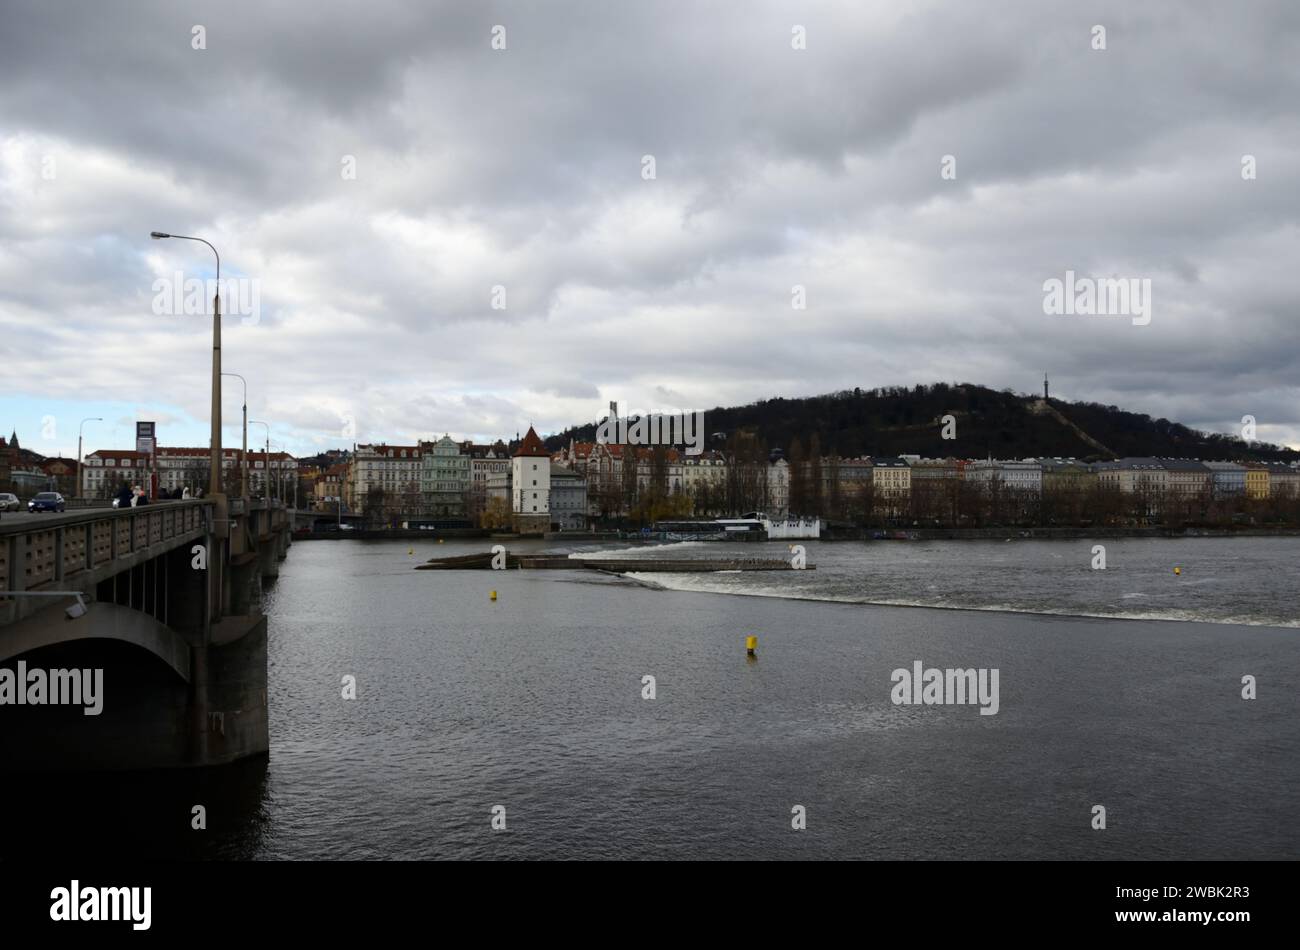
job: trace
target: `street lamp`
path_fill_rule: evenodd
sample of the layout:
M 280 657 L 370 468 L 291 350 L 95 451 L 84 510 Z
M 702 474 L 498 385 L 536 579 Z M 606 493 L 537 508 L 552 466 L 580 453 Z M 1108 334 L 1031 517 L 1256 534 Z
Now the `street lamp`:
M 220 331 L 220 257 L 215 247 L 209 242 L 202 238 L 171 234 L 152 230 L 150 237 L 156 240 L 171 238 L 196 241 L 206 244 L 213 252 L 216 257 L 217 268 L 216 273 L 217 291 L 214 297 L 212 394 L 211 413 L 211 458 L 209 495 L 221 494 L 221 354 Z
M 277 488 L 280 500 L 287 503 L 284 470 L 283 466 L 277 466 L 276 480 L 277 482 Z M 270 444 L 276 448 L 278 454 L 287 454 L 286 445 L 277 441 Z
M 270 450 L 269 427 L 268 423 L 256 420 L 249 420 L 250 424 L 262 425 L 266 430 L 266 445 L 264 459 L 264 465 L 266 470 L 264 478 L 264 497 L 269 503 L 270 497 L 270 488 L 269 467 L 270 463 L 269 454 Z
M 239 378 L 243 386 L 243 440 L 241 478 L 241 496 L 245 501 L 249 498 L 248 491 L 247 440 L 247 430 L 248 424 L 247 411 L 246 380 L 240 374 L 224 372 L 220 375 Z
M 77 492 L 76 496 L 79 500 L 84 496 L 84 492 L 82 470 L 82 431 L 85 421 L 104 421 L 99 417 L 89 417 L 82 420 L 79 425 L 77 479 Z
M 278 466 L 278 477 L 280 497 L 287 507 L 289 503 L 289 496 L 287 482 L 291 482 L 294 489 L 292 503 L 292 507 L 296 512 L 298 505 L 298 482 L 299 476 L 296 459 L 291 472 L 287 471 L 290 467 L 287 463 L 291 457 L 288 452 L 288 444 L 276 441 L 269 443 L 276 448 L 277 452 L 286 456 L 285 461 Z

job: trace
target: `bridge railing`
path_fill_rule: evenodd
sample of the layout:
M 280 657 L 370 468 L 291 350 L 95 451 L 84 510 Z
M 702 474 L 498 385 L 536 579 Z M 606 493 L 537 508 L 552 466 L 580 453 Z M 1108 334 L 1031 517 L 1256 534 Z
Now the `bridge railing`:
M 115 560 L 167 547 L 166 542 L 180 536 L 193 536 L 208 524 L 212 502 L 207 499 L 161 503 L 126 509 L 90 509 L 0 519 L 0 606 L 13 601 L 4 594 L 9 591 L 33 591 L 54 587 L 68 581 L 87 581 Z M 0 611 L 0 621 L 4 620 L 6 611 Z
M 66 508 L 71 510 L 88 509 L 112 509 L 112 499 L 92 498 L 65 498 L 65 502 Z
M 0 626 L 29 613 L 40 599 L 6 596 L 9 592 L 52 590 L 76 587 L 88 592 L 95 583 L 207 533 L 229 536 L 217 519 L 235 524 L 263 533 L 290 528 L 290 513 L 282 503 L 255 499 L 246 503 L 236 498 L 227 498 L 228 518 L 223 518 L 217 499 L 164 500 L 133 508 L 85 508 L 59 513 L 8 515 L 0 517 Z

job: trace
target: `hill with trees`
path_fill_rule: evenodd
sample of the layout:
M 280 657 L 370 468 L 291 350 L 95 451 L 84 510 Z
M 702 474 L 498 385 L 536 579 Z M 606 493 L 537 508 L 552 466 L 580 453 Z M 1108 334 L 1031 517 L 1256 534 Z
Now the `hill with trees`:
M 788 453 L 796 440 L 807 448 L 815 437 L 824 453 L 844 457 L 914 454 L 925 457 L 992 458 L 1071 457 L 1092 461 L 1125 456 L 1181 457 L 1208 460 L 1293 461 L 1300 453 L 1279 446 L 1198 431 L 1175 422 L 1096 403 L 1052 400 L 971 384 L 935 384 L 865 390 L 857 389 L 803 398 L 775 397 L 736 407 L 719 407 L 705 411 L 706 447 L 724 449 L 739 435 L 772 449 Z M 596 422 L 571 428 L 544 441 L 555 450 L 571 441 L 594 441 Z M 955 419 L 955 438 L 943 439 L 943 416 Z

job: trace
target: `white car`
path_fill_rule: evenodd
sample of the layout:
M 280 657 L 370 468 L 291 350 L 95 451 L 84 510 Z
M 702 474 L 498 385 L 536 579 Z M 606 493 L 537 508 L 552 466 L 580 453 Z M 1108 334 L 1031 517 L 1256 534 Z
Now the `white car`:
M 11 493 L 0 493 L 0 511 L 19 511 L 21 508 L 21 503 L 17 496 Z

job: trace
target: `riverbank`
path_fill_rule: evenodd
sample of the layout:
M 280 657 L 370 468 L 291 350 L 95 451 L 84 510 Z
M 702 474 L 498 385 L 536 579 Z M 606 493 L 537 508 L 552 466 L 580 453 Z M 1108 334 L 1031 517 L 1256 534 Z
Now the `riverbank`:
M 1095 526 L 1091 527 L 1044 527 L 926 528 L 922 527 L 830 529 L 818 540 L 822 542 L 892 540 L 997 540 L 1014 539 L 1047 540 L 1193 538 L 1300 537 L 1300 526 L 1241 526 L 1172 528 L 1152 527 Z M 620 536 L 618 532 L 569 532 L 521 535 L 486 529 L 463 528 L 459 529 L 352 529 L 294 533 L 293 540 L 417 540 L 486 539 L 506 542 L 537 541 L 558 544 L 574 542 L 598 543 L 663 544 L 663 539 L 654 536 L 630 535 Z M 728 540 L 702 543 L 746 544 L 766 542 Z M 773 544 L 808 543 L 808 540 L 781 540 Z
M 491 533 L 485 529 L 464 528 L 431 530 L 415 529 L 362 529 L 348 528 L 340 530 L 312 531 L 300 529 L 294 532 L 292 536 L 294 541 L 339 540 L 409 540 L 436 541 L 443 539 L 487 538 Z
M 1233 538 L 1240 537 L 1300 537 L 1300 526 L 1203 526 L 1178 528 L 1156 527 L 1099 526 L 1079 527 L 1054 526 L 1050 527 L 1025 527 L 943 528 L 934 527 L 862 528 L 833 530 L 821 541 L 866 540 L 1000 540 L 1008 538 L 1019 538 L 1035 540 L 1129 539 L 1211 537 Z
M 619 541 L 619 532 L 566 532 L 524 535 L 502 532 L 496 529 L 472 528 L 407 529 L 397 528 L 362 529 L 350 528 L 312 531 L 301 528 L 293 534 L 295 540 L 427 540 L 481 538 L 506 541 L 537 540 L 560 542 L 579 541 L 600 542 Z

